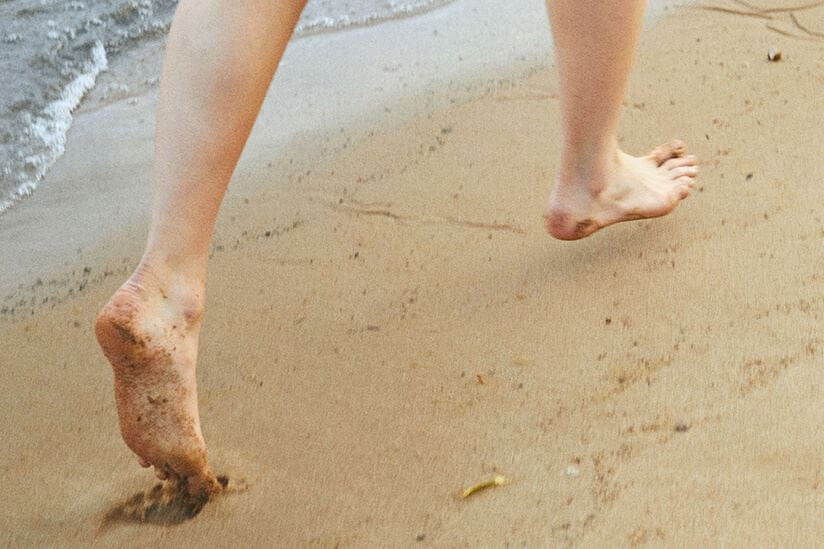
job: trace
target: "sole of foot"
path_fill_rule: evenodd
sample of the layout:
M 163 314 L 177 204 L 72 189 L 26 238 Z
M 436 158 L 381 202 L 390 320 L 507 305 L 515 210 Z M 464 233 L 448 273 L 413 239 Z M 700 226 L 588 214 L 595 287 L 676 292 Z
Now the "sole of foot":
M 634 157 L 619 151 L 596 178 L 559 177 L 551 193 L 548 208 L 544 217 L 547 233 L 560 240 L 576 240 L 589 236 L 603 228 L 616 223 L 664 216 L 673 211 L 682 200 L 688 197 L 698 173 L 696 156 L 685 155 L 685 146 L 683 142 L 676 141 L 660 146 L 644 157 Z
M 142 467 L 154 466 L 158 478 L 184 484 L 187 492 L 193 496 L 207 498 L 220 491 L 220 485 L 208 466 L 206 449 L 199 422 L 195 373 L 198 334 L 200 326 L 200 308 L 185 305 L 187 300 L 176 299 L 181 293 L 162 288 L 150 290 L 140 280 L 143 276 L 136 275 L 119 289 L 103 308 L 96 321 L 95 330 L 98 341 L 114 372 L 114 388 L 121 434 L 126 444 L 137 456 Z

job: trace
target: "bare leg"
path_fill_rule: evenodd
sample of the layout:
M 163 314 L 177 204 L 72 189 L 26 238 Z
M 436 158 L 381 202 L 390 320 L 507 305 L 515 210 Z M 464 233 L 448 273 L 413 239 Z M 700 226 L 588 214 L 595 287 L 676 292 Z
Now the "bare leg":
M 696 157 L 684 155 L 684 144 L 678 141 L 660 146 L 645 157 L 632 157 L 618 150 L 616 135 L 620 110 L 643 18 L 645 0 L 617 0 L 606 2 L 595 0 L 548 0 L 548 9 L 556 45 L 562 93 L 564 140 L 561 164 L 546 216 L 547 231 L 557 238 L 569 240 L 585 237 L 606 226 L 617 222 L 666 215 L 687 195 L 697 174 Z
M 196 355 L 204 301 L 207 260 L 217 212 L 231 176 L 255 120 L 272 77 L 306 0 L 249 0 L 241 3 L 215 0 L 181 0 L 169 36 L 158 104 L 154 175 L 149 237 L 146 252 L 134 273 L 103 308 L 95 324 L 98 341 L 114 369 L 116 399 L 122 436 L 144 466 L 153 465 L 159 478 L 174 477 L 186 483 L 190 494 L 208 494 L 218 487 L 209 467 L 199 421 L 195 375 Z

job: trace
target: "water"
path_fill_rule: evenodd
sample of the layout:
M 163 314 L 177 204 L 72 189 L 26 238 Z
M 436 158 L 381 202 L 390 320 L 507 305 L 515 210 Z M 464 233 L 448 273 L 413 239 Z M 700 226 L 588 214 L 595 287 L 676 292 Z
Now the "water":
M 0 214 L 21 198 L 32 192 L 51 166 L 64 153 L 66 134 L 71 124 L 72 114 L 112 59 L 135 49 L 148 40 L 160 38 L 167 34 L 178 0 L 0 0 L 0 105 Z M 454 0 L 310 0 L 296 29 L 298 36 L 374 24 L 387 20 L 421 13 L 449 3 Z

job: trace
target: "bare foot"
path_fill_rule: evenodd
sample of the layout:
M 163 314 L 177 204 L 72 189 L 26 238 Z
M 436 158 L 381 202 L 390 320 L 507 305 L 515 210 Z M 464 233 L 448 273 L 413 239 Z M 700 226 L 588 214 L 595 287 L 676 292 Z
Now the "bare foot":
M 114 370 L 115 395 L 122 437 L 144 467 L 154 466 L 158 478 L 185 483 L 189 494 L 205 498 L 218 491 L 220 486 L 208 467 L 206 450 L 199 423 L 195 370 L 203 291 L 179 282 L 163 286 L 142 266 L 114 295 L 99 314 L 95 328 L 98 341 Z
M 575 240 L 589 236 L 600 229 L 618 222 L 657 217 L 668 214 L 689 194 L 698 171 L 695 156 L 684 156 L 685 145 L 678 140 L 669 144 L 660 146 L 645 157 L 634 157 L 617 150 L 602 166 L 587 167 L 585 175 L 576 174 L 576 169 L 563 170 L 551 194 L 548 208 L 545 218 L 547 231 L 556 238 L 563 240 Z

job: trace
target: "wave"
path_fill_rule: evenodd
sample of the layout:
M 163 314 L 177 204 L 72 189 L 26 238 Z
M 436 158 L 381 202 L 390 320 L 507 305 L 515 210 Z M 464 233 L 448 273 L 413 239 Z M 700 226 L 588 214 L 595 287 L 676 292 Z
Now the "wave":
M 85 71 L 70 82 L 64 88 L 59 99 L 47 105 L 44 111 L 44 116 L 35 118 L 30 129 L 31 133 L 42 141 L 45 148 L 42 153 L 25 157 L 25 166 L 30 178 L 15 190 L 10 198 L 0 202 L 0 212 L 8 208 L 16 200 L 31 193 L 50 167 L 65 152 L 66 136 L 72 121 L 72 113 L 78 107 L 84 96 L 94 85 L 98 74 L 107 68 L 108 62 L 103 44 L 98 40 L 91 51 L 91 60 L 86 66 Z

